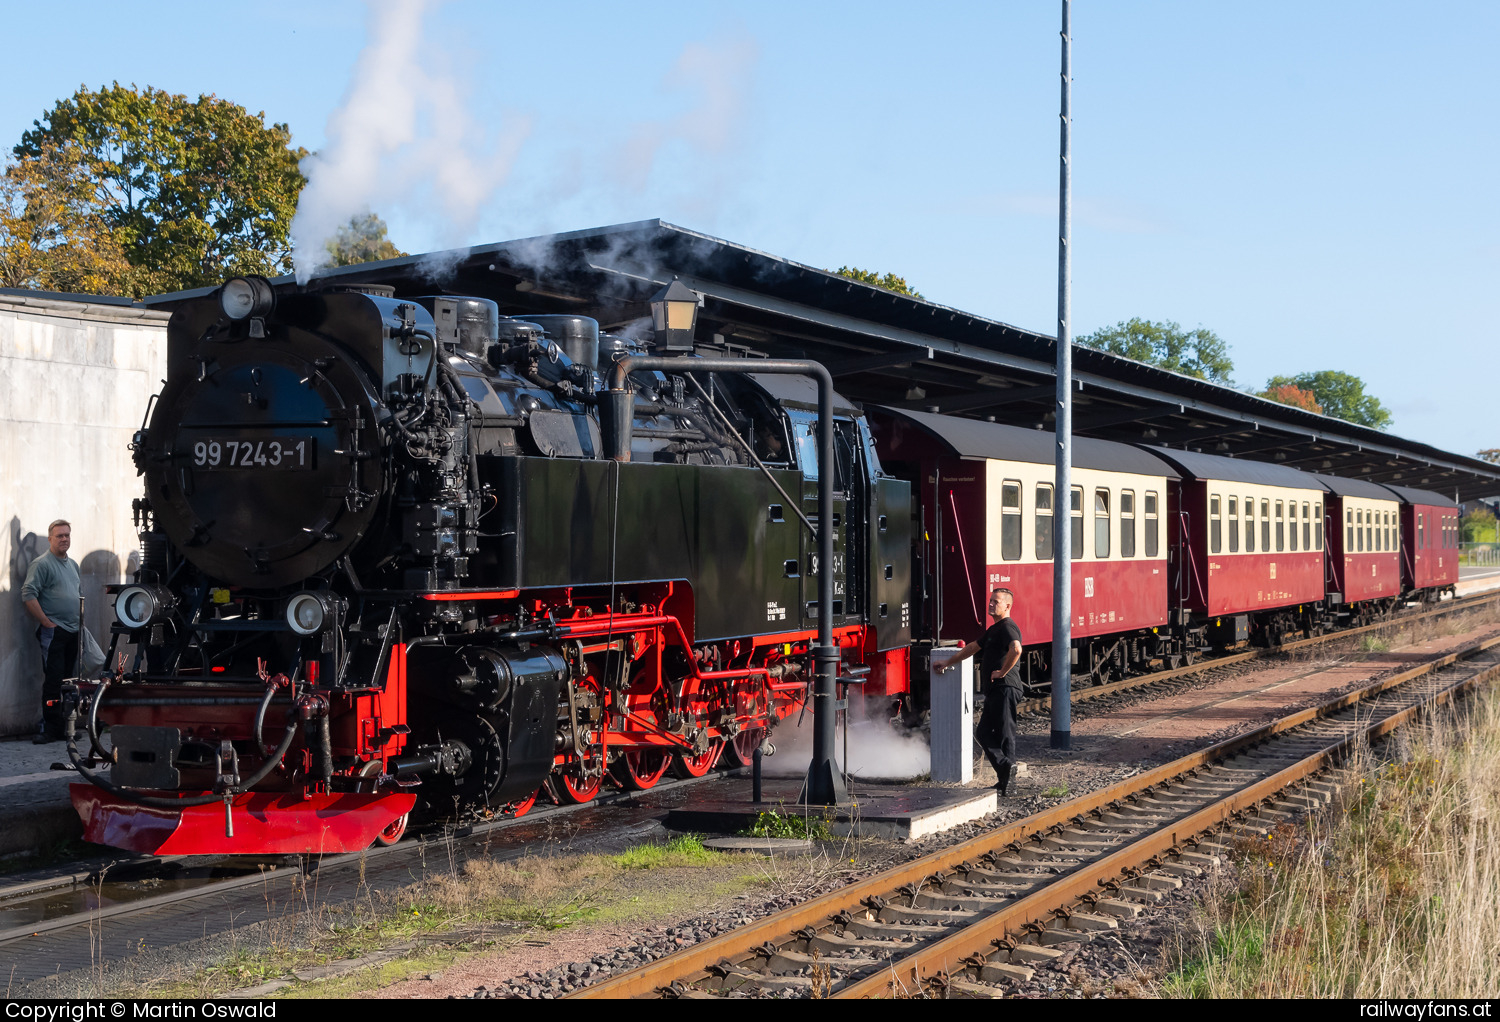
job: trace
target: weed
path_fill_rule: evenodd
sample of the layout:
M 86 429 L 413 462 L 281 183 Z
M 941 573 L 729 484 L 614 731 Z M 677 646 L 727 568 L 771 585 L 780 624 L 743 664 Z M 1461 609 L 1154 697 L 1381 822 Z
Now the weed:
M 1062 784 L 1045 789 L 1042 793 L 1043 797 L 1052 798 L 1060 798 L 1065 797 L 1070 793 L 1067 784 Z
M 1390 642 L 1385 638 L 1372 634 L 1368 634 L 1362 637 L 1358 647 L 1360 651 L 1368 653 L 1380 653 L 1387 652 L 1390 648 Z
M 786 813 L 774 809 L 761 812 L 745 833 L 751 837 L 829 840 L 834 839 L 829 826 L 833 818 L 830 810 L 825 810 L 821 818 L 804 814 Z
M 1200 935 L 1185 940 L 1160 992 L 1177 997 L 1456 998 L 1489 996 L 1500 984 L 1500 963 L 1492 950 L 1500 944 L 1500 695 L 1489 693 L 1462 707 L 1433 712 L 1423 723 L 1410 725 L 1385 743 L 1380 763 L 1364 750 L 1345 778 L 1337 810 L 1301 827 L 1283 826 L 1268 839 L 1247 840 L 1238 846 L 1236 883 L 1206 904 Z

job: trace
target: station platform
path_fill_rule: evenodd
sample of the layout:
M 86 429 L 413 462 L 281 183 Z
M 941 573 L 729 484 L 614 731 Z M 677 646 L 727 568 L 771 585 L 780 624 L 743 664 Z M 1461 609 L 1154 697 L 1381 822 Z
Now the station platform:
M 898 840 L 917 840 L 971 822 L 997 810 L 997 796 L 993 789 L 881 784 L 851 780 L 848 785 L 849 801 L 838 806 L 810 807 L 797 804 L 803 782 L 785 778 L 768 778 L 763 781 L 761 802 L 752 802 L 753 782 L 747 771 L 739 771 L 694 788 L 685 800 L 669 809 L 664 823 L 671 829 L 716 834 L 740 834 L 751 828 L 762 814 L 771 813 L 784 817 L 802 817 L 821 823 L 836 837 L 875 837 Z
M 1476 566 L 1472 567 L 1459 567 L 1459 580 L 1455 587 L 1457 597 L 1465 597 L 1500 589 L 1500 567 Z
M 79 777 L 73 769 L 53 770 L 53 763 L 68 764 L 66 745 L 61 741 L 35 746 L 30 735 L 0 739 L 0 859 L 17 855 L 43 853 L 61 843 L 82 836 L 82 824 L 70 801 L 68 785 Z

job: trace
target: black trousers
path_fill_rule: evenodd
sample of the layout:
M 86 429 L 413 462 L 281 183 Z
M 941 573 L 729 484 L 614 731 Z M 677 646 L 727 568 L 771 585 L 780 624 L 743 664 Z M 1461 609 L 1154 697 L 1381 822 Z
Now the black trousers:
M 43 701 L 43 722 L 46 733 L 53 738 L 65 738 L 66 713 L 60 703 L 63 679 L 76 676 L 79 650 L 79 633 L 56 627 L 44 658 Z
M 1000 775 L 1002 765 L 1008 773 L 1016 761 L 1016 712 L 1022 693 L 1017 689 L 1002 685 L 991 685 L 986 688 L 984 705 L 976 731 L 976 737 L 986 756 Z

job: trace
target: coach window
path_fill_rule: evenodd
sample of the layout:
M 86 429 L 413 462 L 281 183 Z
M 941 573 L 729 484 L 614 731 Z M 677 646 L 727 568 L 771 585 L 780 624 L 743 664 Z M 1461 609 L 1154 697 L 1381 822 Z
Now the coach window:
M 1425 515 L 1421 513 L 1416 513 L 1416 546 L 1420 549 L 1424 549 L 1426 545 L 1425 541 L 1426 537 L 1425 530 Z
M 1228 549 L 1231 554 L 1239 551 L 1239 505 L 1238 498 L 1231 496 L 1228 500 Z
M 1392 527 L 1392 513 L 1388 511 L 1384 513 L 1385 527 L 1386 550 L 1396 550 L 1395 540 Z
M 1035 552 L 1038 560 L 1049 561 L 1054 557 L 1053 543 L 1054 539 L 1053 488 L 1048 484 L 1040 484 L 1036 487 L 1035 500 Z
M 1262 552 L 1271 552 L 1271 533 L 1270 500 L 1261 500 L 1260 505 L 1260 533 L 1261 541 L 1260 546 Z
M 1344 547 L 1344 552 L 1347 553 L 1353 552 L 1355 544 L 1355 539 L 1353 523 L 1354 521 L 1354 513 L 1352 509 L 1346 509 L 1346 527 Z
M 1275 504 L 1275 534 L 1276 548 L 1278 552 L 1285 550 L 1285 527 L 1284 502 L 1277 500 Z
M 1364 524 L 1364 513 L 1362 509 L 1357 509 L 1354 513 L 1355 529 L 1355 546 L 1356 552 L 1364 552 L 1366 531 Z
M 1374 511 L 1367 511 L 1364 513 L 1365 529 L 1365 549 L 1372 552 L 1375 549 L 1374 544 Z
M 1076 560 L 1083 559 L 1084 533 L 1083 504 L 1083 487 L 1072 487 L 1070 493 L 1070 543 L 1071 557 Z
M 1302 548 L 1305 550 L 1312 550 L 1310 505 L 1307 501 L 1302 503 Z
M 1314 507 L 1314 537 L 1316 548 L 1321 551 L 1324 546 L 1324 531 L 1323 506 L 1321 502 L 1315 502 Z
M 1001 556 L 1003 560 L 1012 561 L 1020 559 L 1022 542 L 1021 485 L 1019 481 L 1006 480 L 1002 482 L 1001 505 Z
M 1094 536 L 1095 558 L 1102 559 L 1109 557 L 1111 544 L 1110 533 L 1111 519 L 1110 506 L 1110 492 L 1106 489 L 1100 488 L 1095 491 L 1094 502 L 1094 518 L 1095 532 Z
M 1217 495 L 1211 495 L 1209 499 L 1209 553 L 1221 553 L 1222 543 L 1221 498 Z
M 1244 547 L 1246 552 L 1254 552 L 1256 548 L 1255 535 L 1255 499 L 1247 496 L 1244 500 Z
M 1144 527 L 1145 533 L 1144 552 L 1147 557 L 1154 557 L 1158 555 L 1159 547 L 1159 530 L 1158 493 L 1149 490 L 1144 496 L 1144 514 L 1145 522 Z
M 1297 509 L 1297 501 L 1290 501 L 1288 504 L 1288 516 L 1290 520 L 1289 527 L 1289 549 L 1295 551 L 1299 549 L 1298 542 Z
M 1122 557 L 1135 557 L 1136 547 L 1135 496 L 1133 490 L 1122 490 L 1119 503 L 1120 523 L 1120 553 Z

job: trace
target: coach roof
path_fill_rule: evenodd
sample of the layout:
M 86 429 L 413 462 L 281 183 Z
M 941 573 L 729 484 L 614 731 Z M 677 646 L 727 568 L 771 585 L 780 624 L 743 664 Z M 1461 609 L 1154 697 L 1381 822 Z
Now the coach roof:
M 1312 475 L 1289 467 L 1270 463 L 1165 448 L 1149 447 L 1150 451 L 1179 468 L 1183 476 L 1201 480 L 1217 480 L 1304 489 L 1321 488 Z
M 1046 464 L 1055 462 L 1055 433 L 973 419 L 881 406 L 870 406 L 874 410 L 913 423 L 928 434 L 943 441 L 953 455 L 962 458 L 980 458 Z M 1114 442 L 1074 436 L 1072 464 L 1081 468 L 1175 478 L 1179 474 L 1168 464 L 1152 454 L 1139 448 Z
M 1398 499 L 1391 489 L 1379 484 L 1361 480 L 1323 474 L 1313 474 L 1316 479 L 1335 495 L 1356 497 L 1379 500 L 1387 500 Z
M 1387 483 L 1382 485 L 1387 489 L 1393 492 L 1404 501 L 1411 504 L 1418 504 L 1452 508 L 1458 506 L 1451 498 L 1434 491 L 1396 485 Z

